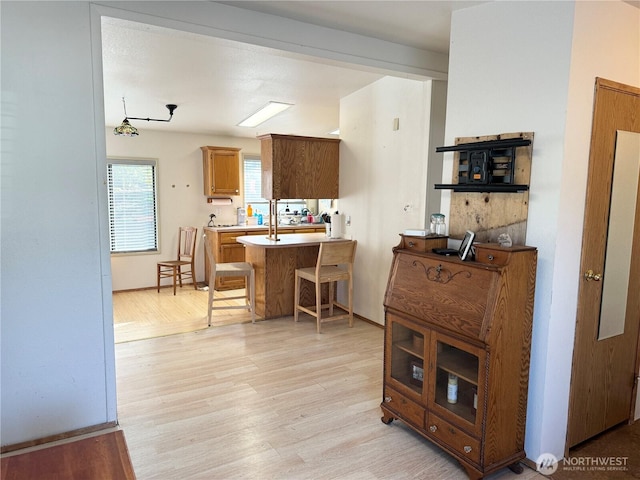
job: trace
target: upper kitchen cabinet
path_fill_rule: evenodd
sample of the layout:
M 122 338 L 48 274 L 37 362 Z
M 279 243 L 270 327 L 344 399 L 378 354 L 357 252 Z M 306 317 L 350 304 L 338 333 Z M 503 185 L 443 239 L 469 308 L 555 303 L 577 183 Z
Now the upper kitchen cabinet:
M 203 146 L 201 149 L 203 153 L 203 165 L 204 195 L 208 196 L 225 195 L 240 195 L 239 148 L 227 147 Z
M 258 137 L 261 141 L 262 181 L 262 196 L 267 199 L 324 198 L 339 199 L 339 139 L 332 139 L 272 134 L 267 134 Z

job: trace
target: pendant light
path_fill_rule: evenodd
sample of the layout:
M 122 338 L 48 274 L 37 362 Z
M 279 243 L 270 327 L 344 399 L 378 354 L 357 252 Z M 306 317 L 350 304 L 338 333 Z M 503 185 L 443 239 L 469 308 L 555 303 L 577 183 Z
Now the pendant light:
M 128 117 L 126 111 L 126 105 L 124 97 L 122 97 L 124 111 L 125 117 L 122 123 L 118 127 L 114 128 L 114 135 L 134 137 L 139 135 L 137 128 L 136 128 L 130 124 L 129 119 L 136 120 L 154 121 L 161 122 L 170 122 L 172 118 L 174 110 L 178 107 L 174 104 L 167 104 L 166 107 L 169 111 L 169 119 L 154 119 L 150 118 Z

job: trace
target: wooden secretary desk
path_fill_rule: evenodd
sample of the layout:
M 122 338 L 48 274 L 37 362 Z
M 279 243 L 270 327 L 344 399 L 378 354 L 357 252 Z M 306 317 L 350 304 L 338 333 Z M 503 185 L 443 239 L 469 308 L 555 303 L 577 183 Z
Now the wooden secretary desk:
M 459 461 L 471 479 L 479 479 L 506 466 L 519 473 L 523 470 L 519 461 L 525 457 L 524 440 L 537 251 L 534 247 L 518 246 L 504 248 L 494 244 L 477 244 L 475 261 L 462 261 L 456 257 L 431 254 L 431 248 L 443 246 L 441 237 L 404 237 L 395 250 L 384 302 L 386 320 L 384 358 L 383 422 L 388 424 L 399 418 L 426 438 L 445 450 Z

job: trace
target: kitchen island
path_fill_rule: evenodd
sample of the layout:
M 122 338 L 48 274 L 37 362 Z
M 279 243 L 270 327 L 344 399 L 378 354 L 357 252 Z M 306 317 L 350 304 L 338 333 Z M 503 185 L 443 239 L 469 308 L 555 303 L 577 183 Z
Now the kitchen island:
M 264 225 L 243 225 L 241 226 L 210 226 L 204 227 L 205 239 L 210 245 L 216 259 L 219 263 L 240 262 L 245 262 L 245 246 L 237 241 L 237 237 L 248 235 L 267 236 L 268 232 L 268 227 Z M 304 233 L 325 232 L 325 224 L 318 224 L 303 223 L 295 225 L 278 226 L 279 234 L 295 234 Z M 245 288 L 245 277 L 218 277 L 215 282 L 215 290 L 225 290 Z M 207 256 L 205 254 L 205 282 L 208 286 L 210 267 Z
M 285 234 L 276 241 L 264 236 L 250 235 L 237 237 L 237 241 L 246 246 L 245 255 L 246 261 L 253 264 L 255 271 L 256 297 L 256 314 L 266 319 L 293 315 L 294 307 L 295 269 L 300 268 L 315 266 L 320 244 L 324 242 L 343 242 L 349 240 L 329 238 L 325 233 Z M 303 282 L 301 289 L 301 304 L 306 305 L 315 305 L 315 294 L 308 282 Z M 324 288 L 323 293 L 323 304 L 327 301 L 328 289 Z

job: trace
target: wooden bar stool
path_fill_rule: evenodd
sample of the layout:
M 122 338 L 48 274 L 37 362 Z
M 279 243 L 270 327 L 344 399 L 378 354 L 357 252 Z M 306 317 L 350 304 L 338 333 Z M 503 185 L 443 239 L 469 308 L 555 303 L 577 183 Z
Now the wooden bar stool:
M 349 327 L 353 327 L 353 264 L 355 256 L 357 241 L 347 241 L 323 242 L 320 246 L 317 262 L 315 267 L 300 268 L 295 270 L 295 286 L 294 321 L 298 322 L 298 312 L 302 311 L 316 318 L 317 326 L 317 333 L 321 333 L 321 323 L 345 319 L 349 319 Z M 307 307 L 300 305 L 300 289 L 302 278 L 315 284 L 315 297 L 316 303 L 315 307 Z M 337 281 L 348 281 L 348 305 L 341 304 L 334 299 L 334 289 Z M 329 300 L 327 304 L 322 305 L 321 288 L 322 283 L 329 283 Z M 335 305 L 347 313 L 336 315 L 332 314 Z M 329 310 L 329 316 L 322 318 L 322 308 Z
M 212 250 L 210 242 L 205 237 L 205 251 L 210 264 L 209 283 L 208 310 L 208 325 L 211 326 L 212 314 L 212 310 L 227 309 L 248 309 L 251 313 L 252 323 L 255 323 L 255 271 L 251 263 L 243 262 L 216 263 L 215 256 Z M 215 298 L 214 294 L 216 278 L 225 276 L 232 277 L 245 277 L 245 295 L 241 296 L 230 296 Z M 214 307 L 214 302 L 220 301 L 223 302 L 234 299 L 245 299 L 247 305 L 223 305 Z

